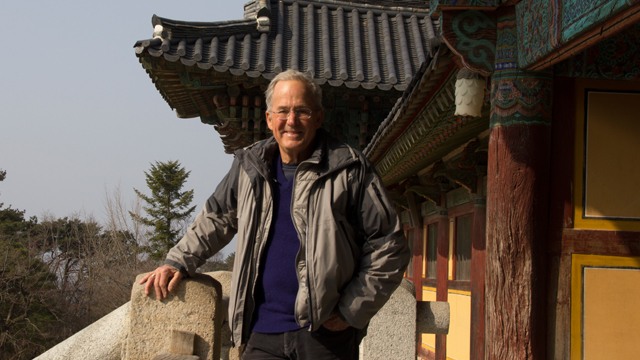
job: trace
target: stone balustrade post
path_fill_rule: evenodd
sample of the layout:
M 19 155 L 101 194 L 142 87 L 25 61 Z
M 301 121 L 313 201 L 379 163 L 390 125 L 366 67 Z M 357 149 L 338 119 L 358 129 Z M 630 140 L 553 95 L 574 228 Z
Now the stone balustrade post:
M 448 334 L 450 314 L 448 303 L 439 301 L 429 302 L 416 301 L 414 283 L 405 278 L 404 280 L 385 305 L 371 320 L 367 332 L 360 346 L 360 360 L 416 360 L 417 347 L 420 343 L 420 334 L 427 333 L 444 335 Z

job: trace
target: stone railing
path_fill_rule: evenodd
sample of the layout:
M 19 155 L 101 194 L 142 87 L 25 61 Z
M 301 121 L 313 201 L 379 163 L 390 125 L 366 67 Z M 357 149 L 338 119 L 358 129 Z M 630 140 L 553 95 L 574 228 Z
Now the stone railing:
M 231 347 L 229 328 L 226 323 L 228 299 L 231 276 L 231 272 L 215 272 L 199 275 L 181 282 L 177 289 L 162 301 L 156 301 L 154 296 L 144 296 L 143 285 L 137 285 L 140 275 L 133 286 L 131 301 L 39 356 L 37 360 L 62 359 L 112 360 L 120 359 L 127 360 L 140 359 L 149 360 L 174 359 L 229 360 L 240 359 L 241 349 Z M 401 360 L 415 360 L 418 341 L 421 333 L 447 334 L 449 325 L 449 305 L 445 302 L 416 302 L 413 283 L 404 279 L 401 285 L 386 304 L 371 321 L 367 334 L 360 346 L 360 360 L 394 359 Z

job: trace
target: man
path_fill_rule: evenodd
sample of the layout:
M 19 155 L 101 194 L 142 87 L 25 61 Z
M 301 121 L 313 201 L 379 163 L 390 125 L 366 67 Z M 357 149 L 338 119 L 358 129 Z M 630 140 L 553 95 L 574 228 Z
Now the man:
M 274 137 L 237 151 L 232 167 L 181 240 L 168 254 L 165 264 L 143 278 L 147 295 L 154 286 L 158 300 L 164 298 L 184 276 L 194 275 L 197 267 L 220 250 L 238 233 L 229 308 L 229 321 L 235 346 L 247 343 L 242 359 L 357 359 L 361 330 L 365 329 L 370 319 L 384 304 L 400 282 L 409 259 L 409 251 L 392 203 L 372 165 L 360 152 L 333 138 L 320 128 L 324 117 L 319 86 L 300 72 L 290 70 L 277 75 L 266 90 L 266 121 Z

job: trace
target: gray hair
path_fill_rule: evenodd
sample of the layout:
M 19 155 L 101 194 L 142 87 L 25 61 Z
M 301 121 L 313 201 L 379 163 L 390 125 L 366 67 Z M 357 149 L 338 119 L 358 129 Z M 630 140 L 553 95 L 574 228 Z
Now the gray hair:
M 305 74 L 296 70 L 290 69 L 280 73 L 272 79 L 265 93 L 267 110 L 271 111 L 271 109 L 273 98 L 273 92 L 276 84 L 280 81 L 300 81 L 304 83 L 312 93 L 313 98 L 316 106 L 316 109 L 321 110 L 322 108 L 322 91 L 319 85 L 315 83 L 312 79 Z

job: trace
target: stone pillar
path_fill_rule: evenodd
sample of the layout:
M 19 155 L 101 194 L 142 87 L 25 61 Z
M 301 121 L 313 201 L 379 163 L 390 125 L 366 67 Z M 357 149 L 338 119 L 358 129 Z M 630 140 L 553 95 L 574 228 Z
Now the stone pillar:
M 446 204 L 446 194 L 442 191 L 440 198 L 440 202 L 437 208 L 439 213 L 438 228 L 436 275 L 436 301 L 448 301 L 448 269 L 449 247 L 449 222 Z M 436 334 L 436 360 L 446 360 L 446 335 Z
M 360 360 L 386 360 L 390 359 L 407 360 L 412 360 L 416 358 L 416 330 L 417 312 L 414 283 L 408 279 L 404 279 L 385 304 L 370 321 L 367 332 L 360 345 Z
M 156 300 L 155 294 L 144 295 L 144 285 L 138 284 L 145 274 L 141 274 L 137 277 L 132 289 L 131 305 L 128 334 L 123 348 L 122 359 L 129 360 L 142 360 L 152 359 L 161 352 L 169 350 L 171 335 L 174 330 L 195 333 L 194 354 L 204 360 L 215 360 L 220 359 L 221 337 L 220 331 L 224 317 L 222 302 L 222 287 L 220 283 L 209 276 L 201 274 L 185 279 L 178 284 L 177 288 L 164 299 L 160 301 Z
M 488 156 L 486 272 L 485 357 L 489 359 L 544 359 L 546 355 L 546 262 L 549 183 L 552 92 L 552 73 L 548 71 L 531 72 L 518 70 L 517 20 L 514 7 L 505 7 L 498 10 L 498 17 L 495 71 L 491 79 L 491 131 Z

